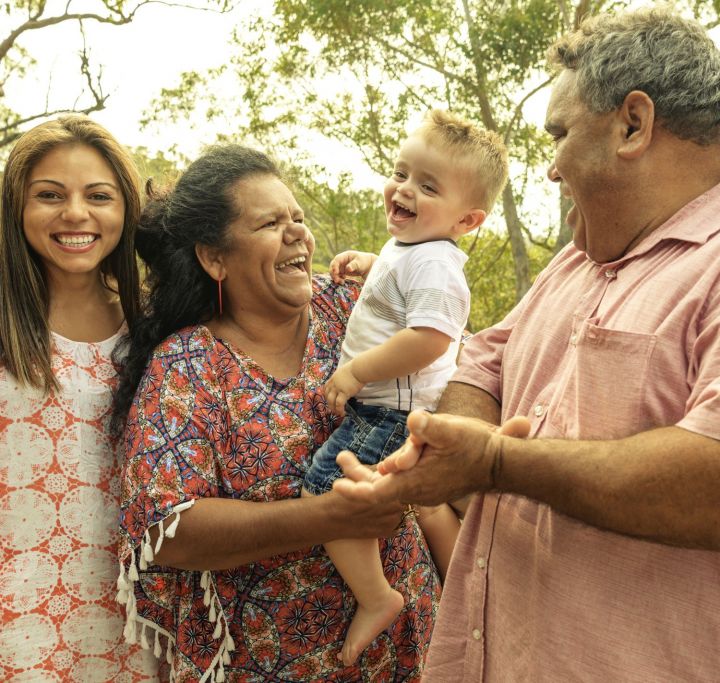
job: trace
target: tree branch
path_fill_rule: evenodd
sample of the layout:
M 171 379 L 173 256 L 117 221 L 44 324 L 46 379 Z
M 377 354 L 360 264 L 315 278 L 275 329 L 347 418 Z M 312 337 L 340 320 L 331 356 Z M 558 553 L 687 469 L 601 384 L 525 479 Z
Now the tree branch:
M 535 94 L 549 85 L 554 80 L 555 76 L 552 75 L 536 87 L 523 96 L 514 109 L 513 114 L 506 128 L 504 139 L 505 144 L 508 145 L 511 137 L 512 130 L 520 117 L 525 103 Z

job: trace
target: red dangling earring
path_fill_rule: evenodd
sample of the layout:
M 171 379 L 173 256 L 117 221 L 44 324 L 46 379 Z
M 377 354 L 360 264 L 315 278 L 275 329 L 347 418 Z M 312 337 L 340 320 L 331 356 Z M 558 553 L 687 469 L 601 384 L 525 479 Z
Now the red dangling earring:
M 221 317 L 223 313 L 222 296 L 222 281 L 223 280 L 219 279 L 217 280 L 218 286 L 218 302 L 219 314 Z

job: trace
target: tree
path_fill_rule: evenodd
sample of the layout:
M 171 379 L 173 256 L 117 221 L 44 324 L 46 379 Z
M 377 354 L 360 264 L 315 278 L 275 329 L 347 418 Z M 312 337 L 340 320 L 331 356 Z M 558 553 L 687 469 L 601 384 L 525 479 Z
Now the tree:
M 530 98 L 553 81 L 544 71 L 545 48 L 562 34 L 578 25 L 586 15 L 633 4 L 608 0 L 580 0 L 574 4 L 563 0 L 408 0 L 400 6 L 380 0 L 276 0 L 273 17 L 249 18 L 235 31 L 234 53 L 226 64 L 209 74 L 186 73 L 178 87 L 161 92 L 150 118 L 175 110 L 186 118 L 202 100 L 202 119 L 224 116 L 229 129 L 240 131 L 240 136 L 300 165 L 299 149 L 311 130 L 360 150 L 368 167 L 386 176 L 408 123 L 433 106 L 447 107 L 501 133 L 508 145 L 512 157 L 511 180 L 501 199 L 505 235 L 493 237 L 489 231 L 482 231 L 475 241 L 464 241 L 470 257 L 466 271 L 482 274 L 495 298 L 503 303 L 501 315 L 527 290 L 534 276 L 570 238 L 567 227 L 553 215 L 538 215 L 533 201 L 524 201 L 538 183 L 537 172 L 553 155 L 550 139 L 525 118 L 525 106 Z M 712 2 L 693 0 L 691 10 L 706 13 L 708 22 L 718 18 Z M 218 93 L 232 89 L 234 105 L 219 98 Z M 570 207 L 558 197 L 562 220 Z M 471 277 L 476 287 L 482 289 L 479 278 Z
M 407 0 L 400 13 L 392 3 L 371 0 L 349 3 L 344 0 L 276 0 L 274 17 L 250 20 L 235 32 L 235 53 L 227 64 L 211 75 L 186 74 L 179 88 L 162 92 L 155 110 L 191 109 L 197 92 L 202 92 L 207 115 L 224 108 L 209 95 L 208 78 L 234 79 L 242 96 L 236 116 L 253 137 L 274 148 L 281 137 L 283 150 L 294 150 L 301 131 L 311 129 L 360 149 L 368 166 L 385 176 L 408 122 L 433 105 L 452 109 L 501 133 L 511 149 L 513 159 L 527 169 L 548 156 L 547 142 L 522 116 L 526 100 L 550 81 L 539 73 L 546 46 L 565 28 L 567 11 L 555 0 L 526 0 L 522 2 L 485 2 L 464 0 L 429 3 L 425 0 Z M 512 254 L 515 301 L 526 291 L 537 267 L 528 254 L 527 237 L 539 230 L 546 234 L 548 226 L 538 226 L 519 207 L 528 176 L 516 171 L 501 198 L 508 239 L 502 241 Z M 546 239 L 549 259 L 558 241 L 555 226 L 550 240 Z
M 67 111 L 90 113 L 104 108 L 108 97 L 103 91 L 100 69 L 91 65 L 86 45 L 83 27 L 85 22 L 95 22 L 120 26 L 132 22 L 138 12 L 143 6 L 151 4 L 169 4 L 158 0 L 95 0 L 81 2 L 73 0 L 55 4 L 46 0 L 4 0 L 0 5 L 0 16 L 7 18 L 2 22 L 7 29 L 0 33 L 0 150 L 13 143 L 28 124 Z M 35 61 L 22 44 L 22 39 L 32 31 L 46 30 L 63 23 L 78 23 L 82 45 L 79 52 L 79 70 L 85 81 L 85 90 L 68 99 L 67 105 L 59 109 L 50 109 L 47 101 L 32 113 L 23 115 L 16 113 L 2 103 L 7 89 L 12 82 L 11 77 L 23 77 L 35 65 Z M 230 7 L 229 0 L 213 0 L 209 6 L 224 12 Z

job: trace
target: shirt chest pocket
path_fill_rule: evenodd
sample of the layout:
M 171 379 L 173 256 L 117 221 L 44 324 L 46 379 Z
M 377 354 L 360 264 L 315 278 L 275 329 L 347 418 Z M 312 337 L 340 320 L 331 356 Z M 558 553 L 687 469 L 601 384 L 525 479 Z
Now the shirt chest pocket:
M 622 438 L 640 431 L 642 406 L 649 365 L 657 339 L 655 335 L 607 329 L 586 321 L 575 340 L 574 362 L 568 364 L 566 375 L 560 387 L 558 397 L 548 415 L 553 431 L 563 434 L 566 438 L 601 439 Z

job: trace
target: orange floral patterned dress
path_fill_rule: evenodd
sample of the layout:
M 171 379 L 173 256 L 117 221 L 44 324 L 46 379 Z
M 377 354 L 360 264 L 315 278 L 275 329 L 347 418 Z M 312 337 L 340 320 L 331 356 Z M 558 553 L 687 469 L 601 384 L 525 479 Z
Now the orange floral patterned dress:
M 320 389 L 335 369 L 347 319 L 359 292 L 357 285 L 335 286 L 327 277 L 315 277 L 308 338 L 302 370 L 297 377 L 281 380 L 270 376 L 241 351 L 216 338 L 203 326 L 186 328 L 166 339 L 154 352 L 129 415 L 127 433 L 127 461 L 123 483 L 121 563 L 118 598 L 128 606 L 127 638 L 146 642 L 171 664 L 171 679 L 178 682 L 261 683 L 266 681 L 355 682 L 419 682 L 441 592 L 439 579 L 415 518 L 409 516 L 393 538 L 381 541 L 381 553 L 388 581 L 405 596 L 406 605 L 396 621 L 364 652 L 356 666 L 343 668 L 337 657 L 356 604 L 351 594 L 320 545 L 224 571 L 181 571 L 153 565 L 153 558 L 165 536 L 173 536 L 183 514 L 199 497 L 221 497 L 261 503 L 298 496 L 313 453 L 337 425 L 338 419 L 329 413 Z M 147 529 L 156 525 L 161 535 L 153 545 Z
M 116 371 L 109 357 L 124 330 L 100 343 L 77 343 L 53 334 L 53 369 L 64 390 L 48 395 L 19 386 L 0 364 L 0 656 L 0 681 L 20 682 L 135 683 L 157 680 L 157 663 L 137 646 L 128 646 L 123 638 L 124 615 L 115 599 L 117 570 L 117 526 L 121 465 L 118 443 L 109 440 L 106 429 Z

